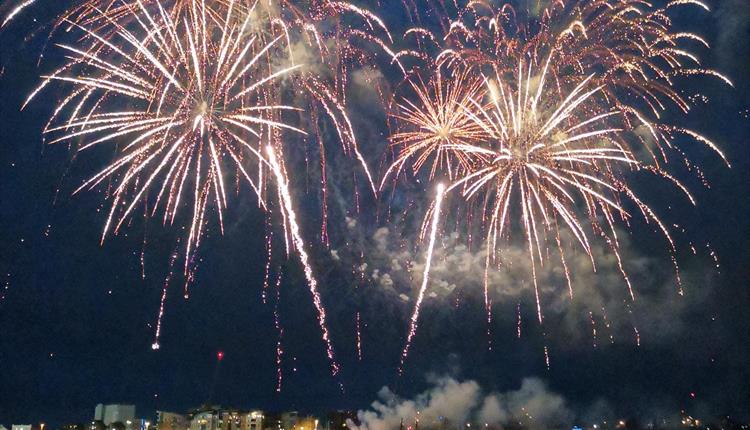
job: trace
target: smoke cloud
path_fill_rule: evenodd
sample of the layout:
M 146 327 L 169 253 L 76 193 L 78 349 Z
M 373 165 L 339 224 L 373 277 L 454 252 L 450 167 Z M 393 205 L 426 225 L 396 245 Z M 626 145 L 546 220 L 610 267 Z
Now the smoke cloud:
M 513 423 L 519 423 L 527 428 L 538 429 L 557 427 L 570 424 L 574 416 L 562 396 L 549 390 L 545 383 L 537 378 L 525 378 L 518 389 L 500 393 L 496 392 L 485 393 L 475 380 L 459 381 L 450 376 L 427 378 L 432 387 L 410 399 L 401 398 L 388 387 L 383 387 L 378 394 L 378 400 L 372 403 L 370 409 L 358 412 L 359 427 L 350 422 L 350 427 L 360 430 L 389 430 L 398 428 L 403 424 L 404 428 L 414 427 L 418 419 L 421 428 L 448 428 L 470 424 L 482 426 L 501 426 Z
M 612 250 L 604 243 L 592 244 L 593 266 L 592 258 L 575 245 L 574 239 L 563 230 L 561 237 L 567 268 L 571 281 L 569 286 L 557 249 L 552 245 L 542 266 L 537 263 L 536 272 L 543 314 L 558 322 L 556 329 L 565 331 L 566 339 L 601 344 L 619 341 L 638 343 L 643 335 L 651 342 L 672 339 L 684 329 L 681 316 L 704 301 L 710 291 L 714 273 L 695 273 L 688 271 L 681 273 L 684 296 L 680 296 L 674 270 L 667 252 L 651 252 L 647 257 L 632 245 L 629 232 L 618 231 L 622 261 L 635 295 L 635 301 L 631 300 L 627 284 Z M 408 306 L 412 305 L 420 285 L 426 259 L 420 246 L 416 251 L 393 227 L 376 229 L 367 240 L 366 263 L 357 267 L 377 290 Z M 482 246 L 467 247 L 465 235 L 449 233 L 441 236 L 436 245 L 425 306 L 442 301 L 453 302 L 457 294 L 481 299 L 488 251 Z M 516 304 L 524 303 L 527 311 L 535 313 L 531 261 L 526 247 L 509 242 L 498 249 L 498 263 L 491 265 L 487 274 L 489 294 L 496 312 L 515 315 Z M 437 306 L 451 312 L 452 306 Z M 574 347 L 575 343 L 566 342 L 566 347 Z M 343 249 L 336 254 L 343 259 Z

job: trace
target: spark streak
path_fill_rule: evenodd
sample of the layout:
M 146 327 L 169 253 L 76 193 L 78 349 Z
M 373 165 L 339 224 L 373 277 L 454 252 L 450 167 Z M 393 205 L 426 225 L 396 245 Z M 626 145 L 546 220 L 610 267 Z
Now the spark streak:
M 362 361 L 363 355 L 362 348 L 361 327 L 361 323 L 360 312 L 356 312 L 356 349 L 358 361 Z
M 407 358 L 412 341 L 416 333 L 423 299 L 429 282 L 429 275 L 432 261 L 432 257 L 440 220 L 440 214 L 445 191 L 445 184 L 439 183 L 436 190 L 436 196 L 434 206 L 428 246 L 426 256 L 425 266 L 422 281 L 410 321 L 410 326 L 405 344 L 401 356 L 399 368 L 399 374 L 402 374 L 405 362 Z
M 154 341 L 152 344 L 152 349 L 156 350 L 160 349 L 160 341 L 162 324 L 169 285 L 173 276 L 173 267 L 175 262 L 178 257 L 178 251 L 176 248 L 170 258 L 168 271 L 163 283 L 162 291 L 154 336 Z
M 326 352 L 329 359 L 332 375 L 336 375 L 340 371 L 340 367 L 334 356 L 334 352 L 329 332 L 326 321 L 326 314 L 318 288 L 318 284 L 310 264 L 304 241 L 301 236 L 300 231 L 288 186 L 288 182 L 278 161 L 274 149 L 269 145 L 266 150 L 271 168 L 275 176 L 277 183 L 281 201 L 283 208 L 286 213 L 286 219 L 289 225 L 289 231 L 300 261 L 303 266 L 304 272 L 313 301 L 318 314 L 318 320 L 320 328 L 322 332 L 322 337 L 326 347 Z
M 37 0 L 26 0 L 11 11 L 5 18 L 0 26 L 0 28 L 5 27 L 10 21 L 27 7 L 33 4 Z

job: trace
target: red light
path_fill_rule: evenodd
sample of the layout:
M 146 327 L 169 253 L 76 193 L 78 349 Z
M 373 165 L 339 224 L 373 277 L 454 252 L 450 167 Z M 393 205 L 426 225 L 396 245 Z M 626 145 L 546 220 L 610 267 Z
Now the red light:
M 217 355 L 217 359 L 220 361 L 223 360 L 224 356 L 224 355 L 223 351 L 218 351 Z

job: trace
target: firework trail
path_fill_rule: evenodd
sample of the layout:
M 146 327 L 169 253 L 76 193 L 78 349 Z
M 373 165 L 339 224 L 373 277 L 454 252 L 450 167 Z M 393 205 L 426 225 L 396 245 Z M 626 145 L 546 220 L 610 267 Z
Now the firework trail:
M 334 376 L 340 371 L 340 367 L 335 358 L 332 344 L 326 321 L 326 314 L 318 288 L 318 284 L 310 264 L 304 241 L 301 236 L 296 214 L 294 210 L 288 186 L 288 181 L 276 156 L 274 149 L 269 146 L 266 149 L 269 161 L 277 182 L 280 200 L 284 211 L 286 215 L 285 218 L 289 226 L 291 238 L 298 255 L 303 268 L 314 304 L 318 313 L 318 321 L 326 347 L 326 352 L 330 362 L 331 371 Z
M 277 338 L 275 356 L 277 378 L 276 391 L 278 393 L 282 392 L 283 380 L 283 356 L 284 352 L 283 345 L 283 338 L 284 330 L 281 321 L 279 309 L 281 298 L 281 290 L 282 274 L 281 267 L 278 267 L 275 288 L 274 319 L 274 326 L 277 331 Z
M 444 198 L 445 187 L 441 182 L 437 186 L 435 202 L 433 208 L 432 220 L 430 230 L 428 246 L 425 259 L 425 265 L 422 282 L 418 294 L 410 321 L 410 325 L 406 341 L 401 356 L 399 368 L 399 374 L 402 374 L 405 362 L 407 358 L 412 341 L 416 333 L 418 326 L 418 320 L 420 315 L 422 302 L 429 282 L 429 275 L 432 261 L 432 257 L 437 235 L 443 198 Z
M 356 312 L 356 349 L 357 357 L 358 361 L 362 361 L 363 355 L 362 346 L 362 342 L 361 323 L 360 312 Z
M 9 22 L 26 8 L 31 5 L 37 0 L 26 0 L 18 5 L 7 14 L 0 25 L 0 28 L 5 27 Z
M 173 268 L 179 254 L 177 248 L 170 257 L 168 271 L 163 283 L 162 290 L 157 318 L 156 327 L 154 335 L 154 341 L 152 344 L 152 349 L 156 350 L 160 349 L 160 342 L 162 324 L 169 285 L 173 276 Z

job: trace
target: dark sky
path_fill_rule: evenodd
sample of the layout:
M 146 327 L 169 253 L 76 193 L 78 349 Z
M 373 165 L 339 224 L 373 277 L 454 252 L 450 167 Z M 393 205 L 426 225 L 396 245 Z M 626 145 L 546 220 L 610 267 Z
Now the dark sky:
M 524 303 L 524 336 L 516 340 L 515 300 L 497 304 L 492 352 L 487 351 L 480 297 L 468 293 L 459 308 L 450 305 L 455 298 L 430 300 L 404 377 L 396 372 L 410 305 L 387 293 L 358 294 L 347 264 L 335 263 L 319 244 L 311 250 L 331 318 L 334 344 L 344 369 L 339 379 L 330 376 L 310 297 L 295 258 L 286 259 L 280 251 L 273 262 L 284 269 L 280 311 L 284 332 L 283 392 L 276 393 L 274 302 L 262 303 L 261 292 L 265 260 L 263 241 L 265 219 L 248 192 L 231 198 L 227 233 L 222 237 L 211 230 L 199 253 L 202 259 L 189 301 L 183 300 L 178 282 L 168 296 L 160 351 L 152 351 L 153 329 L 168 257 L 177 236 L 157 223 L 147 226 L 146 279 L 141 279 L 139 260 L 145 226 L 137 222 L 100 246 L 102 193 L 69 194 L 94 165 L 70 164 L 66 146 L 43 147 L 40 131 L 52 108 L 54 90 L 22 112 L 18 108 L 55 56 L 36 67 L 43 37 L 32 17 L 46 23 L 55 11 L 32 9 L 9 30 L 0 31 L 0 95 L 0 289 L 0 351 L 0 424 L 46 421 L 55 424 L 89 420 L 97 402 L 134 402 L 143 416 L 159 409 L 182 411 L 208 401 L 248 408 L 320 410 L 366 407 L 385 384 L 408 397 L 428 386 L 428 373 L 478 381 L 486 391 L 517 388 L 522 378 L 533 376 L 543 379 L 581 414 L 603 398 L 620 414 L 671 412 L 686 408 L 711 415 L 746 415 L 750 404 L 750 253 L 746 241 L 750 234 L 750 149 L 750 84 L 746 81 L 750 64 L 750 6 L 743 0 L 713 1 L 711 13 L 678 15 L 679 25 L 702 32 L 714 49 L 701 53 L 706 66 L 725 72 L 737 85 L 734 89 L 701 79 L 685 86 L 689 92 L 701 86 L 711 103 L 700 106 L 684 121 L 719 143 L 733 164 L 728 170 L 710 151 L 692 150 L 691 154 L 703 167 L 712 187 L 705 189 L 690 181 L 699 203 L 695 209 L 658 208 L 681 221 L 700 248 L 709 241 L 722 263 L 717 273 L 709 256 L 690 257 L 682 235 L 682 257 L 688 295 L 680 300 L 668 282 L 654 280 L 671 272 L 668 258 L 652 234 L 633 233 L 628 255 L 649 261 L 648 272 L 635 274 L 649 292 L 633 312 L 643 320 L 641 347 L 619 331 L 614 345 L 602 340 L 594 349 L 586 324 L 568 327 L 586 308 L 574 306 L 552 311 L 546 337 L 552 353 L 552 367 L 546 371 L 541 347 L 545 342 L 526 294 L 517 300 Z M 297 184 L 305 236 L 314 237 L 320 223 L 317 196 L 304 194 L 304 184 Z M 403 14 L 396 7 L 379 9 L 379 14 L 395 28 L 404 24 Z M 343 215 L 333 215 L 334 247 L 345 247 Z M 357 115 L 358 128 L 375 136 L 378 115 Z M 355 312 L 361 312 L 363 359 L 358 361 L 355 346 Z M 364 215 L 358 227 L 367 238 L 381 225 Z M 649 191 L 653 201 L 665 201 L 673 196 L 657 189 Z M 227 356 L 217 371 L 215 353 L 222 349 Z M 377 206 L 365 196 L 363 213 Z M 382 138 L 365 151 L 376 155 Z

